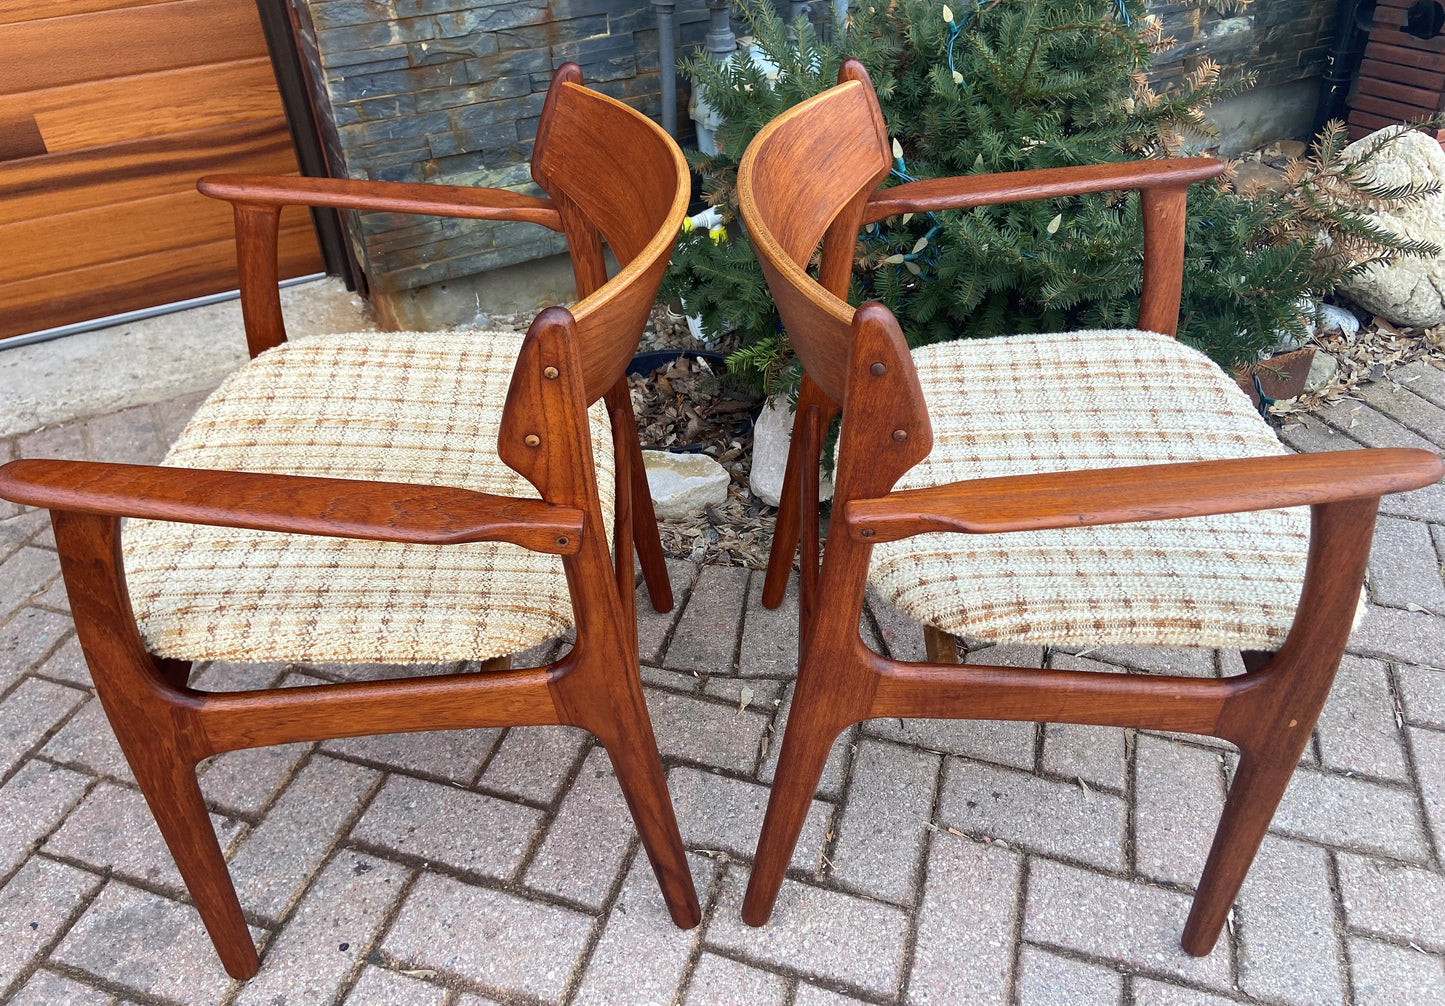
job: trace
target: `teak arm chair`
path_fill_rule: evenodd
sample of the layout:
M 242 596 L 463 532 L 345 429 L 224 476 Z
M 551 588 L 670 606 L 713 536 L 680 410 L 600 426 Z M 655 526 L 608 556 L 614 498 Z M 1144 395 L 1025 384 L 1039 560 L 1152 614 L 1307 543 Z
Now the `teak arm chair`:
M 206 401 L 162 467 L 23 459 L 0 468 L 0 497 L 50 510 L 79 638 L 104 709 L 228 973 L 251 977 L 260 964 L 197 783 L 196 764 L 210 755 L 244 748 L 369 734 L 497 726 L 567 724 L 588 729 L 604 744 L 675 923 L 691 928 L 701 917 L 641 689 L 634 608 L 634 528 L 650 596 L 661 611 L 672 605 L 624 377 L 686 211 L 690 177 L 679 149 L 658 126 L 627 106 L 583 88 L 579 68 L 567 63 L 553 77 L 531 166 L 548 199 L 495 191 L 318 179 L 210 177 L 199 188 L 235 204 L 244 314 L 252 360 Z M 276 223 L 280 206 L 291 203 L 529 221 L 567 233 L 581 302 L 540 312 L 527 333 L 325 336 L 286 344 L 277 287 Z M 193 659 L 253 659 L 412 662 L 503 657 L 570 626 L 576 627 L 576 645 L 549 667 L 241 692 L 200 692 L 187 686 Z M 604 234 L 623 266 L 608 281 L 600 244 Z M 408 588 L 418 593 L 409 608 L 395 605 Z
M 742 158 L 738 181 L 742 215 L 805 375 L 763 599 L 771 607 L 781 602 L 801 530 L 800 665 L 797 686 L 742 914 L 754 926 L 767 921 L 833 740 L 853 722 L 884 717 L 996 719 L 1110 725 L 1215 735 L 1238 745 L 1242 755 L 1181 943 L 1191 955 L 1210 952 L 1320 711 L 1356 614 L 1379 496 L 1435 483 L 1445 470 L 1437 456 L 1420 450 L 1380 450 L 1289 456 L 1223 370 L 1174 340 L 1180 302 L 1187 186 L 1223 170 L 1205 158 L 919 181 L 876 191 L 889 171 L 889 139 L 873 90 L 861 64 L 847 62 L 838 86 L 784 113 L 762 130 Z M 1139 330 L 955 341 L 910 352 L 895 317 L 878 302 L 851 308 L 845 300 L 859 225 L 899 214 L 1110 190 L 1141 190 L 1146 227 Z M 1232 646 L 1243 651 L 1247 673 L 1226 680 L 958 665 L 953 636 L 966 634 L 997 642 Z M 869 580 L 926 628 L 928 663 L 905 663 L 876 654 L 859 638 L 860 615 Z M 831 530 L 819 572 L 817 494 L 821 434 L 842 407 Z M 1085 386 L 1033 395 L 1029 387 L 1068 376 Z M 804 270 L 821 241 L 819 279 Z M 1308 530 L 1297 512 L 1274 508 L 1310 506 Z

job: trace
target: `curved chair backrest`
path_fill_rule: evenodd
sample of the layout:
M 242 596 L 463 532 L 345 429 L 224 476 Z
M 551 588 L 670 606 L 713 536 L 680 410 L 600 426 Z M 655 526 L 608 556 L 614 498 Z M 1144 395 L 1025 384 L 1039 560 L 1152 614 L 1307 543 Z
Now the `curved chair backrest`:
M 845 294 L 863 203 L 890 171 L 887 131 L 870 82 L 860 65 L 848 64 L 841 84 L 780 114 L 757 135 L 742 158 L 738 174 L 740 210 L 788 334 L 809 375 L 833 401 L 842 403 L 853 310 L 840 296 Z M 833 293 L 806 273 L 806 265 L 827 235 L 822 272 L 838 276 Z M 831 255 L 841 256 L 847 268 L 831 267 Z
M 550 195 L 561 214 L 578 282 L 580 302 L 572 308 L 587 400 L 595 401 L 618 381 L 635 351 L 638 337 L 654 302 L 690 199 L 690 174 L 680 149 L 661 127 L 626 104 L 581 86 L 581 72 L 573 64 L 558 71 L 548 94 L 532 160 L 532 178 Z M 607 281 L 598 237 L 605 238 L 623 269 Z

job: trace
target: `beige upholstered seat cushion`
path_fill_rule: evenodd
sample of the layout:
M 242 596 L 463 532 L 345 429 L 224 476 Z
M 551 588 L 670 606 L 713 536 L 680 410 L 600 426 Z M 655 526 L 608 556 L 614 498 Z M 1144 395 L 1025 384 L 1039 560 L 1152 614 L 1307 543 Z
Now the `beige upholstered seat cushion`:
M 338 662 L 418 662 L 478 659 L 518 652 L 572 627 L 573 616 L 560 559 L 508 544 L 414 545 L 134 520 L 126 525 L 123 540 L 131 601 L 144 639 L 153 653 L 190 659 Z M 503 406 L 522 333 L 471 332 L 338 334 L 287 343 L 262 355 L 231 376 L 200 408 L 163 462 L 175 466 L 453 486 L 536 499 L 538 492 L 497 457 L 496 445 Z M 600 402 L 590 414 L 604 519 L 610 528 L 614 499 L 611 438 Z
M 1300 593 L 1308 544 L 1308 510 L 1297 508 L 1166 521 L 991 535 L 934 534 L 876 546 L 869 576 L 877 590 L 916 620 L 960 636 L 1072 646 L 1127 644 L 1276 649 L 1288 631 Z M 1201 353 L 1160 334 L 1123 330 L 964 340 L 920 348 L 913 353 L 931 418 L 935 440 L 930 456 L 903 476 L 898 490 L 982 477 L 1284 454 L 1285 450 L 1231 378 Z

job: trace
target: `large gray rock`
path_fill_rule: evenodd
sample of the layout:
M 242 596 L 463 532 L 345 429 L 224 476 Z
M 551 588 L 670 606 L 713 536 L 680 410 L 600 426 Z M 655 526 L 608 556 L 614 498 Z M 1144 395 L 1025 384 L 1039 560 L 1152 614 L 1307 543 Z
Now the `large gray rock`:
M 1366 273 L 1343 284 L 1343 290 L 1367 309 L 1395 324 L 1424 327 L 1445 323 L 1445 255 L 1430 258 L 1403 257 L 1391 265 L 1371 267 Z M 1374 180 L 1390 185 L 1430 183 L 1445 185 L 1445 152 L 1438 141 L 1419 131 L 1409 130 L 1396 138 L 1367 168 Z M 1397 209 L 1377 212 L 1372 219 L 1381 226 L 1404 237 L 1427 240 L 1440 244 L 1445 237 L 1445 190 Z M 1350 144 L 1345 151 L 1346 157 L 1360 157 L 1376 133 Z M 1401 132 L 1405 127 L 1391 126 L 1385 129 Z
M 726 501 L 730 478 L 728 472 L 717 462 L 705 455 L 650 450 L 643 453 L 650 494 L 653 500 L 655 515 L 661 518 L 678 519 L 702 513 L 708 504 L 721 504 Z
M 753 452 L 749 484 L 752 494 L 762 502 L 775 507 L 779 505 L 794 419 L 786 396 L 779 395 L 771 398 L 766 402 L 754 427 Z M 820 474 L 819 500 L 831 499 L 833 492 L 832 480 L 825 474 Z

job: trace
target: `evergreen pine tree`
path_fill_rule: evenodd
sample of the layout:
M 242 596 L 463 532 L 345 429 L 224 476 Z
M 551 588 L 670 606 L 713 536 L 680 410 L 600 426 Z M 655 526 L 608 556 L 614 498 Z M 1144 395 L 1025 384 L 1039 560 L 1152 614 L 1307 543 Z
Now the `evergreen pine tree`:
M 736 162 L 756 132 L 781 111 L 833 85 L 842 58 L 859 58 L 871 74 L 896 149 L 895 180 L 1104 163 L 1187 153 L 1210 133 L 1203 111 L 1211 101 L 1248 87 L 1249 77 L 1221 80 L 1217 66 L 1205 60 L 1172 91 L 1157 94 L 1146 80 L 1150 55 L 1173 44 L 1138 0 L 993 0 L 950 7 L 921 0 L 862 0 L 839 39 L 825 41 L 806 20 L 786 26 L 764 0 L 746 0 L 740 8 L 763 60 L 693 61 L 688 67 L 722 117 L 716 156 L 689 154 L 709 200 L 736 221 Z M 1137 194 L 1103 194 L 895 218 L 871 228 L 860 238 L 850 302 L 879 299 L 893 309 L 914 345 L 949 339 L 1134 324 L 1142 278 L 1142 231 Z M 1349 272 L 1402 253 L 1433 252 L 1370 226 L 1361 211 L 1421 195 L 1425 190 L 1383 190 L 1370 184 L 1365 170 L 1385 139 L 1352 164 L 1342 159 L 1345 131 L 1333 125 L 1319 137 L 1312 156 L 1289 166 L 1287 192 L 1236 191 L 1229 180 L 1191 188 L 1180 337 L 1226 366 L 1252 363 L 1284 333 L 1300 335 L 1309 319 L 1300 309 L 1302 300 L 1329 292 Z M 667 296 L 680 296 L 709 332 L 737 331 L 743 349 L 730 360 L 731 370 L 752 374 L 771 391 L 797 377 L 760 271 L 744 239 L 719 242 L 700 234 L 683 235 L 664 286 Z

